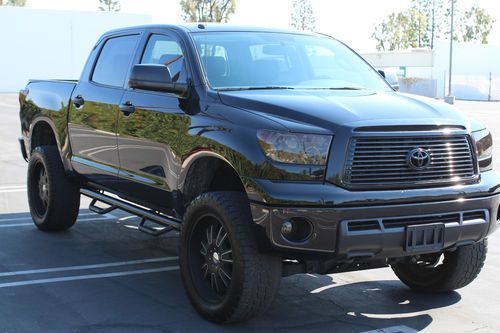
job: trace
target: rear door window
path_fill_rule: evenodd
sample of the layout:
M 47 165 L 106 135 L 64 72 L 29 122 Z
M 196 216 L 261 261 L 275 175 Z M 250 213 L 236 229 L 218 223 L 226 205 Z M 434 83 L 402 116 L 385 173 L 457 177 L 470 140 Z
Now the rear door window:
M 129 35 L 127 36 L 115 37 L 106 41 L 101 51 L 93 72 L 92 81 L 100 84 L 117 87 L 123 87 L 125 80 L 130 69 L 131 64 L 136 48 L 137 43 L 139 39 L 139 35 Z

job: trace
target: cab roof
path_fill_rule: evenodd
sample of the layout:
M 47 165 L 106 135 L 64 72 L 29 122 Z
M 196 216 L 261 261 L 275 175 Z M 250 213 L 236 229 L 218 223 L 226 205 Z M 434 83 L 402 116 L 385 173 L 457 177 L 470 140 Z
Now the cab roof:
M 309 35 L 319 35 L 312 32 L 301 31 L 290 29 L 274 28 L 270 27 L 254 26 L 237 25 L 222 23 L 182 23 L 180 24 L 159 24 L 135 26 L 111 30 L 104 34 L 105 35 L 113 34 L 127 31 L 151 29 L 159 29 L 182 30 L 189 33 L 216 32 L 263 32 L 286 33 Z

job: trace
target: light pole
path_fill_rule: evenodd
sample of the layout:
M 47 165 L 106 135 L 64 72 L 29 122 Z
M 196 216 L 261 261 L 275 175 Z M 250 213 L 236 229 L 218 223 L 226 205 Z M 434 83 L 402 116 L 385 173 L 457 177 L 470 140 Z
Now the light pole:
M 454 22 L 454 6 L 455 0 L 451 0 L 451 13 L 450 34 L 450 41 L 449 62 L 449 75 L 448 90 L 448 94 L 445 98 L 445 102 L 449 103 L 450 104 L 454 104 L 455 98 L 452 94 L 452 70 L 453 48 L 453 44 Z

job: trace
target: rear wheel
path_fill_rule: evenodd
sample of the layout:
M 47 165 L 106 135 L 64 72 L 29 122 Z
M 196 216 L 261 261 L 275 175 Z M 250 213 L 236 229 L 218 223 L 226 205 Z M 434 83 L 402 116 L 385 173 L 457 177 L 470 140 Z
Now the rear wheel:
M 35 224 L 40 230 L 49 231 L 60 231 L 65 230 L 73 226 L 78 216 L 80 201 L 79 187 L 68 179 L 64 170 L 57 148 L 53 146 L 41 146 L 34 149 L 28 165 L 28 198 L 31 215 Z
M 487 250 L 487 241 L 486 239 L 472 245 L 460 247 L 454 251 L 438 254 L 422 255 L 416 263 L 401 263 L 392 265 L 392 269 L 401 281 L 414 290 L 426 292 L 445 292 L 459 289 L 468 285 L 478 276 L 485 262 Z
M 280 257 L 259 252 L 251 226 L 252 221 L 247 198 L 244 194 L 233 192 L 214 192 L 201 195 L 191 203 L 185 215 L 181 236 L 180 264 L 183 282 L 191 302 L 199 313 L 209 320 L 220 323 L 246 320 L 264 311 L 272 302 L 279 286 L 282 265 Z

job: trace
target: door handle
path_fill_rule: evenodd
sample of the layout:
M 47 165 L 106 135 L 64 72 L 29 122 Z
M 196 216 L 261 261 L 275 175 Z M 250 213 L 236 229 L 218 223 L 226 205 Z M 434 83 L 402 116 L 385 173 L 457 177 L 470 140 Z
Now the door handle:
M 84 105 L 85 101 L 81 95 L 77 95 L 76 97 L 72 99 L 72 101 L 75 107 L 78 108 L 82 107 Z
M 135 106 L 129 101 L 127 101 L 119 106 L 119 110 L 126 116 L 128 116 L 133 113 L 135 112 Z

